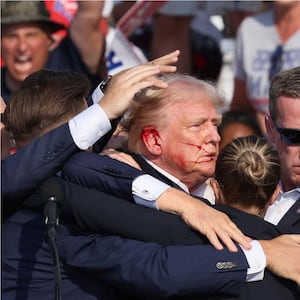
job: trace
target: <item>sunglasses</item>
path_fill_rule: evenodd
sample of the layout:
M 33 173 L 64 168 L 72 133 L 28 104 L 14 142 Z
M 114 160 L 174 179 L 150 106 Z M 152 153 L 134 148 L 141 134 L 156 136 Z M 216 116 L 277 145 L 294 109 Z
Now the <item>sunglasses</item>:
M 283 49 L 282 45 L 279 45 L 275 50 L 272 55 L 271 57 L 271 61 L 269 73 L 269 80 L 271 80 L 274 75 L 281 71 L 283 63 L 282 57 L 283 55 Z
M 280 134 L 281 139 L 285 144 L 290 145 L 295 145 L 299 144 L 300 146 L 300 129 L 285 128 L 281 128 L 279 127 L 275 124 L 277 132 Z

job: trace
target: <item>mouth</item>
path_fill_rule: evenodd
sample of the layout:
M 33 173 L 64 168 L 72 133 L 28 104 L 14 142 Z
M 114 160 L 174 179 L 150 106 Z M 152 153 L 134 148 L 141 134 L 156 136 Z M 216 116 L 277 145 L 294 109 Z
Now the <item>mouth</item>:
M 14 59 L 15 63 L 21 63 L 19 64 L 31 62 L 31 57 L 27 55 L 18 55 L 17 57 L 16 55 Z
M 32 59 L 28 56 L 22 55 L 24 56 L 21 56 L 15 57 L 14 62 L 14 66 L 16 70 L 17 71 L 21 73 L 31 72 L 32 64 Z
M 295 172 L 295 173 L 300 174 L 300 166 L 294 166 L 293 169 Z
M 215 158 L 218 154 L 215 150 L 211 151 L 207 150 L 203 145 L 201 149 L 201 150 L 205 152 L 207 154 L 204 156 L 213 157 Z
M 194 164 L 199 164 L 213 162 L 215 163 L 217 156 L 216 154 L 212 154 L 210 155 L 211 154 L 202 156 L 198 159 L 194 161 L 189 161 Z

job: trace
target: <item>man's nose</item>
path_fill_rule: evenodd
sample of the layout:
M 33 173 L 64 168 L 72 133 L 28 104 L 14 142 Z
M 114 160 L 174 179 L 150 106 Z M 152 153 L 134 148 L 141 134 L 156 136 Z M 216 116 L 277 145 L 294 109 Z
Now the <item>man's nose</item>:
M 25 52 L 28 48 L 28 43 L 26 38 L 24 37 L 19 37 L 17 40 L 17 50 L 21 52 Z
M 213 124 L 209 124 L 208 128 L 206 129 L 208 130 L 207 133 L 207 138 L 209 139 L 209 143 L 211 141 L 217 143 L 219 143 L 221 139 L 221 138 L 218 132 L 217 127 Z

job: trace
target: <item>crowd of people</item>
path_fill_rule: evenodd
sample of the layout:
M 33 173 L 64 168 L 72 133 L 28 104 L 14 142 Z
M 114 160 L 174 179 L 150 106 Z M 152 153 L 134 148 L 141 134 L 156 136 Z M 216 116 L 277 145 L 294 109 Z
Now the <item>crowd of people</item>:
M 76 1 L 77 8 L 67 27 L 53 20 L 44 1 L 1 1 L 1 131 L 2 299 L 249 299 L 297 300 L 300 295 L 300 76 L 300 44 L 299 1 L 274 1 L 262 12 L 243 18 L 236 26 L 236 61 L 235 88 L 230 111 L 219 112 L 226 98 L 213 81 L 192 74 L 191 43 L 187 37 L 196 3 L 166 1 L 153 15 L 153 34 L 152 57 L 149 62 L 127 68 L 110 77 L 107 67 L 105 33 L 101 25 L 105 1 Z M 60 30 L 65 30 L 65 36 L 59 40 L 55 35 Z M 168 35 L 180 23 L 182 31 Z M 260 38 L 260 43 L 253 42 L 253 38 Z

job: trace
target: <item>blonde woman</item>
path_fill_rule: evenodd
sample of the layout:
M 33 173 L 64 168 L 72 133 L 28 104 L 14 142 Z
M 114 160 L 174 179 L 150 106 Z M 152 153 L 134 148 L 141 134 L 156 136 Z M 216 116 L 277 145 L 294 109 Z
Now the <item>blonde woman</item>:
M 231 142 L 221 151 L 216 164 L 216 168 L 215 177 L 220 187 L 221 191 L 218 188 L 217 183 L 213 184 L 214 190 L 218 194 L 217 201 L 239 209 L 259 216 L 264 217 L 266 210 L 275 200 L 280 190 L 278 183 L 280 179 L 280 164 L 278 154 L 265 139 L 254 135 L 246 137 L 242 137 L 235 139 Z

